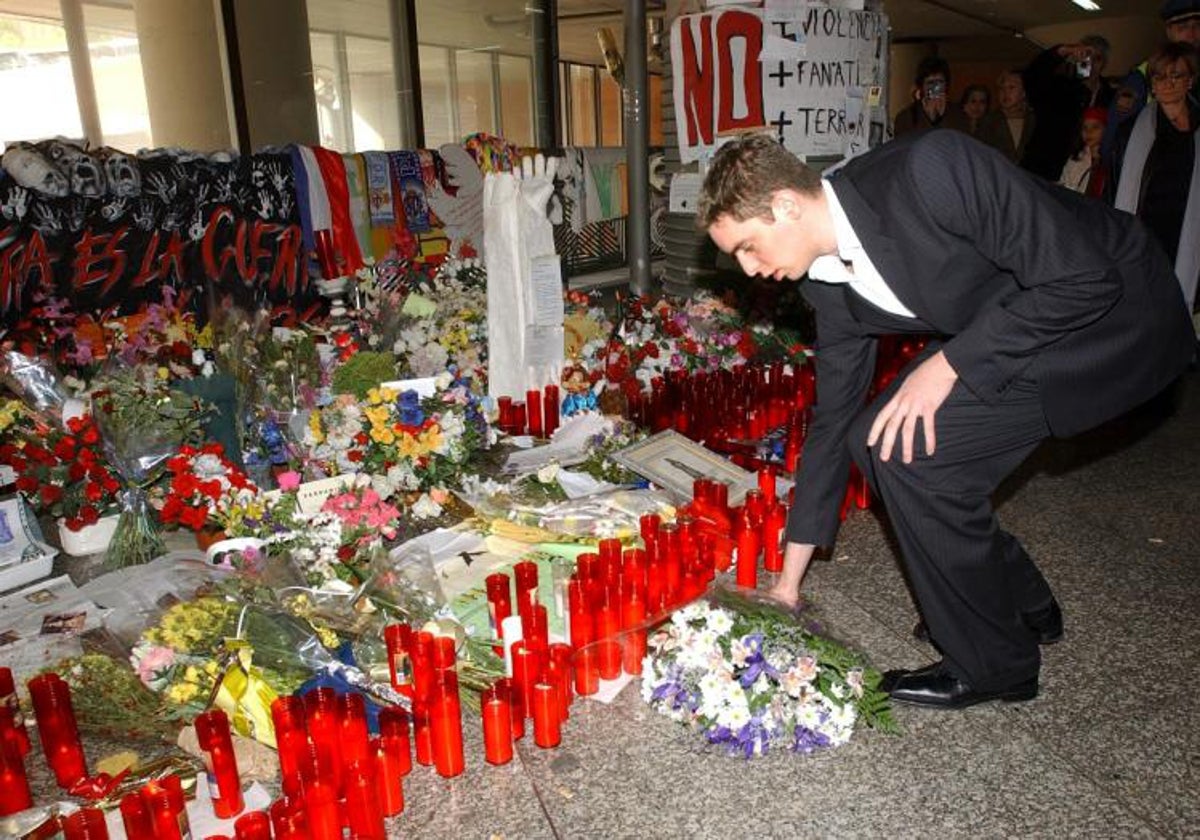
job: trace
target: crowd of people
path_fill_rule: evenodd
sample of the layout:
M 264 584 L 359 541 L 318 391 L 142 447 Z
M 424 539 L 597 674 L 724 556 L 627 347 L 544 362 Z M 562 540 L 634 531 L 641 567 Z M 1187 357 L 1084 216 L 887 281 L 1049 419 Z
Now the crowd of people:
M 987 85 L 967 85 L 956 105 L 950 100 L 951 70 L 945 58 L 929 56 L 918 65 L 911 103 L 894 116 L 894 136 L 943 127 L 965 131 L 1033 174 L 1140 217 L 1172 260 L 1188 308 L 1195 309 L 1200 265 L 1200 0 L 1166 0 L 1161 8 L 1166 40 L 1152 55 L 1123 75 L 1108 75 L 1110 43 L 1098 34 L 1044 50 L 1026 66 L 1004 71 L 995 82 L 995 108 Z

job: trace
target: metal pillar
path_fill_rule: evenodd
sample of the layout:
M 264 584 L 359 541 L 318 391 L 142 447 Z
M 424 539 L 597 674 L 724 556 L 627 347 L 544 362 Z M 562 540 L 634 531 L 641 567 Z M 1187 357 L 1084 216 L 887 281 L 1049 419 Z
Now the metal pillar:
M 104 145 L 97 97 L 93 77 L 82 7 L 80 0 L 60 0 L 60 6 L 67 43 L 70 63 L 83 133 L 90 145 L 97 147 Z
M 629 212 L 626 228 L 626 244 L 631 292 L 640 295 L 648 293 L 651 285 L 651 249 L 649 201 L 648 116 L 649 101 L 647 59 L 647 31 L 646 0 L 626 0 L 624 21 L 625 35 L 625 92 L 624 101 L 626 158 L 628 168 Z
M 527 13 L 531 16 L 535 129 L 535 145 L 542 149 L 557 149 L 563 145 L 563 132 L 558 117 L 559 90 L 557 23 L 558 19 L 557 0 L 530 0 L 526 6 Z
M 401 149 L 421 149 L 425 143 L 421 98 L 419 62 L 416 22 L 415 0 L 391 0 L 388 4 L 396 98 L 399 126 L 399 142 Z

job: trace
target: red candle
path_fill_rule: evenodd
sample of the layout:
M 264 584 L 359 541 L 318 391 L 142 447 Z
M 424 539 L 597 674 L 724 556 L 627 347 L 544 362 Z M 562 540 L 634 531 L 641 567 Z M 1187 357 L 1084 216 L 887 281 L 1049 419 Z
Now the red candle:
M 432 734 L 430 728 L 430 710 L 428 699 L 424 697 L 415 697 L 412 702 L 413 740 L 414 755 L 418 764 L 429 766 L 433 764 L 433 757 Z
M 556 687 L 540 681 L 533 686 L 534 708 L 533 706 L 534 737 L 535 743 L 541 748 L 550 748 L 558 746 L 561 740 L 561 719 L 558 707 L 558 693 Z
M 180 780 L 176 775 L 170 775 L 144 785 L 141 792 L 156 840 L 179 840 L 190 835 L 190 826 Z
M 103 811 L 96 808 L 83 808 L 63 818 L 61 822 L 65 840 L 108 840 L 109 836 Z
M 240 813 L 244 807 L 239 775 L 231 737 L 228 719 L 224 711 L 216 708 L 198 715 L 194 722 L 199 747 L 207 754 L 205 762 L 214 815 L 221 819 L 228 819 Z
M 411 657 L 413 676 L 413 688 L 414 696 L 424 696 L 428 694 L 433 684 L 436 669 L 434 665 L 434 658 L 435 636 L 429 631 L 419 631 L 414 634 L 411 652 Z
M 408 624 L 390 624 L 383 629 L 388 652 L 389 670 L 392 686 L 398 692 L 410 698 L 413 694 L 413 679 L 411 653 L 413 642 L 413 633 Z
M 494 638 L 502 639 L 502 621 L 512 614 L 512 600 L 510 590 L 510 579 L 508 575 L 501 573 L 494 573 L 487 576 L 485 580 L 489 613 L 489 626 Z
M 498 410 L 497 425 L 502 431 L 510 432 L 512 421 L 512 398 L 509 396 L 499 396 L 497 399 Z
M 758 487 L 768 504 L 768 505 L 776 499 L 776 481 L 774 472 L 771 467 L 764 467 L 759 469 L 757 475 Z
M 299 798 L 284 797 L 273 803 L 269 809 L 275 840 L 308 840 L 308 835 L 305 810 Z
M 514 401 L 512 405 L 511 414 L 511 434 L 516 435 L 524 435 L 527 430 L 527 409 L 524 401 Z
M 403 784 L 403 776 L 408 771 L 404 769 L 404 761 L 410 761 L 406 747 L 402 758 L 398 749 L 393 745 L 389 745 L 383 736 L 370 739 L 370 746 L 375 762 L 376 793 L 383 817 L 392 817 L 402 812 L 404 807 Z
M 56 673 L 46 673 L 33 678 L 28 683 L 44 754 L 55 775 L 60 787 L 68 788 L 87 776 L 86 764 L 70 697 L 70 688 Z
M 528 647 L 541 647 L 545 648 L 548 644 L 548 611 L 546 607 L 540 604 L 535 604 L 522 613 L 522 629 L 524 641 Z
M 711 490 L 712 494 L 711 501 L 714 508 L 718 511 L 727 515 L 729 514 L 728 497 L 728 486 L 725 482 L 715 481 Z
M 563 719 L 567 719 L 569 715 L 569 708 L 573 701 L 572 682 L 572 673 L 573 651 L 570 645 L 559 643 L 550 645 L 549 651 L 550 661 L 554 663 L 561 680 L 558 686 L 560 694 L 560 707 Z
M 524 614 L 526 609 L 538 603 L 539 568 L 537 564 L 531 561 L 520 561 L 513 566 L 517 599 L 517 609 L 519 614 Z
M 369 746 L 369 736 L 366 713 L 365 701 L 362 695 L 357 693 L 348 693 L 340 697 L 340 736 L 342 760 L 345 766 L 353 762 L 365 762 L 370 755 Z
M 596 646 L 598 650 L 598 664 L 600 677 L 607 680 L 615 679 L 621 675 L 621 646 L 618 637 L 620 633 L 620 612 L 619 605 L 615 603 L 606 603 L 596 611 L 599 641 Z
M 639 519 L 639 524 L 640 534 L 644 542 L 648 543 L 654 540 L 657 535 L 661 520 L 657 514 L 644 514 Z
M 397 706 L 385 706 L 379 712 L 379 733 L 384 748 L 388 751 L 390 759 L 401 775 L 406 775 L 411 771 L 412 765 L 409 713 Z
M 15 739 L 0 739 L 0 816 L 5 816 L 32 807 L 31 793 L 26 774 L 23 759 Z M 11 720 L 12 713 L 9 707 L 0 707 L 0 718 Z
M 542 396 L 540 390 L 532 389 L 526 392 L 526 402 L 529 430 L 530 435 L 540 439 L 543 435 L 543 423 L 544 417 L 542 409 Z
M 11 711 L 11 716 L 6 724 L 0 725 L 0 740 L 10 737 L 15 739 L 22 757 L 30 751 L 31 744 L 17 694 L 14 680 L 11 670 L 6 667 L 0 667 L 0 707 L 5 707 Z
M 346 765 L 344 788 L 345 810 L 351 836 L 365 840 L 383 840 L 386 836 L 383 813 L 376 796 L 375 763 L 374 758 L 351 762 Z
M 573 665 L 575 693 L 580 696 L 589 696 L 595 694 L 599 687 L 599 669 L 597 659 L 597 651 L 592 647 L 587 647 L 575 652 Z
M 745 509 L 739 512 L 735 526 L 735 539 L 737 547 L 737 558 L 736 581 L 737 585 L 746 588 L 757 588 L 757 565 L 760 539 L 758 532 L 752 524 Z
M 545 647 L 534 647 L 522 641 L 514 644 L 511 649 L 513 669 L 512 681 L 516 690 L 521 694 L 524 713 L 528 716 L 532 714 L 532 686 L 542 679 L 546 651 Z
M 647 643 L 647 630 L 645 626 L 646 614 L 646 605 L 642 591 L 633 586 L 622 606 L 624 631 L 622 650 L 622 666 L 625 673 L 635 676 L 642 675 L 642 663 L 645 656 Z
M 579 650 L 592 642 L 595 637 L 592 615 L 589 602 L 587 583 L 573 575 L 567 584 L 568 604 L 568 610 L 571 646 Z
M 552 436 L 559 425 L 559 415 L 560 403 L 558 386 L 551 384 L 544 389 L 544 434 L 548 437 Z
M 763 564 L 766 571 L 774 573 L 781 572 L 783 567 L 780 539 L 787 515 L 786 508 L 780 504 L 773 504 L 764 516 L 762 530 Z
M 125 795 L 121 800 L 119 807 L 126 836 L 130 840 L 156 840 L 146 801 L 139 791 Z M 5 788 L 0 784 L 0 792 Z
M 306 783 L 302 801 L 305 813 L 308 836 L 312 840 L 342 840 L 342 812 L 340 807 L 337 787 L 332 781 L 318 778 Z
M 507 691 L 502 691 L 494 685 L 484 691 L 481 696 L 481 710 L 486 762 L 495 765 L 507 764 L 513 756 L 512 710 Z
M 755 489 L 746 491 L 743 507 L 752 524 L 759 526 L 765 514 L 767 504 L 767 500 L 759 490 Z
M 461 774 L 464 769 L 463 739 L 460 702 L 457 693 L 457 682 L 455 679 L 453 688 L 440 684 L 433 694 L 430 703 L 431 734 L 435 769 L 444 778 L 452 778 Z
M 286 796 L 294 796 L 300 794 L 301 784 L 301 769 L 307 759 L 308 747 L 304 707 L 299 697 L 293 696 L 277 697 L 272 703 L 271 710 L 280 767 L 282 790 Z
M 602 564 L 618 563 L 620 559 L 622 550 L 622 545 L 619 539 L 609 538 L 600 540 L 598 546 L 598 551 Z
M 456 653 L 456 639 L 452 636 L 439 635 L 434 638 L 433 655 L 433 666 L 436 671 L 455 669 L 457 660 Z
M 680 591 L 682 579 L 682 564 L 679 529 L 674 523 L 665 523 L 660 527 L 659 534 L 656 540 L 656 551 L 662 562 L 664 572 L 663 585 L 663 600 L 665 605 L 674 606 L 677 602 L 677 597 Z
M 265 811 L 251 811 L 238 818 L 234 825 L 236 840 L 271 840 L 271 820 Z
M 340 792 L 342 765 L 342 758 L 340 738 L 340 706 L 336 692 L 331 687 L 322 687 L 307 692 L 304 696 L 304 702 L 308 735 L 319 768 L 328 773 L 335 792 Z

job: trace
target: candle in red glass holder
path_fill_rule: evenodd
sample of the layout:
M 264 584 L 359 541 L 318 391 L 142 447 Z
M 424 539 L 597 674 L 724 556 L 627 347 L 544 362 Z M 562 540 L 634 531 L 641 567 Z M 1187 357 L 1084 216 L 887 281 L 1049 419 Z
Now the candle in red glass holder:
M 337 786 L 330 780 L 318 778 L 306 783 L 302 800 L 305 814 L 305 820 L 308 836 L 312 840 L 342 840 L 343 835 L 342 826 L 343 821 Z
M 553 643 L 549 649 L 550 661 L 555 664 L 561 680 L 558 686 L 560 694 L 560 704 L 563 720 L 568 719 L 570 706 L 573 701 L 572 680 L 572 670 L 573 652 L 571 646 L 563 643 Z
M 294 796 L 300 792 L 301 780 L 301 767 L 308 754 L 308 745 L 304 707 L 299 697 L 293 696 L 277 697 L 272 703 L 271 710 L 280 767 L 281 785 L 285 795 Z
M 4 739 L 7 734 L 15 739 L 21 756 L 26 755 L 30 750 L 31 744 L 17 694 L 14 680 L 11 670 L 6 667 L 0 667 L 0 707 L 6 707 L 12 712 L 10 722 L 5 726 L 0 728 L 0 740 Z
M 621 617 L 619 604 L 613 602 L 602 605 L 596 612 L 599 640 L 596 644 L 598 651 L 598 664 L 600 677 L 607 680 L 615 679 L 621 675 L 621 646 L 619 638 Z
M 535 604 L 522 613 L 522 624 L 524 641 L 528 647 L 545 647 L 549 644 L 548 631 L 548 611 L 546 607 L 540 604 Z
M 526 406 L 529 431 L 530 435 L 536 438 L 542 438 L 544 433 L 543 429 L 544 417 L 542 407 L 542 395 L 539 389 L 529 389 L 526 394 Z
M 418 764 L 429 766 L 433 764 L 432 735 L 430 729 L 430 710 L 427 697 L 414 697 L 412 702 L 413 742 L 414 757 Z
M 540 681 L 533 686 L 533 701 L 534 741 L 541 748 L 552 748 L 558 746 L 561 741 L 561 719 L 558 707 L 558 693 L 556 687 Z
M 456 640 L 453 636 L 439 635 L 434 637 L 433 656 L 433 665 L 435 670 L 439 671 L 455 668 L 457 663 Z
M 155 840 L 155 836 L 152 823 L 146 801 L 139 791 L 125 795 L 120 801 L 119 807 L 126 836 L 129 840 Z
M 648 613 L 652 615 L 661 612 L 666 584 L 666 571 L 664 562 L 657 557 L 648 559 L 646 570 L 646 599 Z
M 342 759 L 344 766 L 356 761 L 361 762 L 366 761 L 370 754 L 369 747 L 369 736 L 365 700 L 362 694 L 354 692 L 340 696 L 340 734 Z
M 780 537 L 786 521 L 787 510 L 782 504 L 775 504 L 768 508 L 763 521 L 762 532 L 763 560 L 764 570 L 773 573 L 781 572 L 783 567 Z
M 26 774 L 23 758 L 15 738 L 0 739 L 0 816 L 4 816 L 24 810 L 32 806 L 31 793 Z M 11 720 L 11 709 L 0 706 L 0 718 Z
M 767 502 L 766 498 L 761 491 L 754 489 L 746 492 L 743 507 L 752 524 L 757 527 L 761 525 L 762 520 L 766 512 Z
M 399 706 L 386 706 L 381 708 L 378 719 L 379 735 L 384 747 L 390 754 L 401 775 L 407 775 L 412 769 L 410 726 L 410 714 Z
M 431 632 L 425 631 L 414 632 L 411 654 L 414 696 L 423 696 L 428 694 L 432 686 L 436 669 L 434 665 L 434 657 L 435 637 Z
M 757 588 L 757 567 L 760 539 L 758 530 L 753 526 L 746 510 L 742 509 L 738 514 L 735 524 L 735 540 L 737 548 L 737 558 L 736 581 L 737 585 L 746 588 Z
M 508 698 L 512 720 L 512 738 L 514 742 L 521 739 L 525 733 L 525 713 L 521 692 L 511 678 L 504 677 L 494 681 L 493 686 L 500 693 Z
M 544 415 L 544 433 L 548 438 L 555 432 L 559 425 L 560 398 L 558 385 L 551 384 L 545 387 L 543 403 Z
M 656 514 L 644 514 L 639 519 L 639 526 L 640 534 L 644 542 L 648 543 L 654 540 L 657 535 L 659 527 L 661 524 L 661 518 Z
M 656 551 L 661 560 L 664 573 L 663 582 L 663 599 L 664 605 L 673 606 L 677 603 L 677 597 L 680 591 L 682 579 L 682 570 L 680 542 L 678 526 L 673 523 L 664 523 L 660 528 L 656 543 Z
M 299 798 L 283 797 L 272 803 L 269 809 L 275 840 L 308 840 L 308 836 L 305 810 Z
M 574 689 L 576 694 L 580 696 L 589 696 L 595 694 L 599 688 L 599 676 L 598 653 L 594 646 L 588 646 L 575 652 L 573 658 Z
M 769 467 L 763 467 L 758 470 L 757 477 L 758 487 L 768 504 L 768 505 L 776 499 L 776 480 L 774 471 Z
M 610 538 L 600 540 L 598 546 L 598 551 L 601 560 L 602 566 L 612 562 L 619 562 L 622 550 L 622 545 L 619 539 Z
M 527 409 L 526 404 L 522 401 L 514 401 L 512 405 L 511 415 L 510 433 L 514 435 L 523 435 L 527 433 Z
M 647 615 L 644 590 L 635 586 L 629 588 L 622 606 L 622 623 L 625 628 L 622 644 L 622 667 L 625 673 L 635 676 L 642 674 L 642 662 L 645 656 L 647 641 L 647 629 L 644 625 Z
M 383 813 L 378 801 L 375 774 L 375 761 L 371 758 L 348 763 L 346 767 L 344 786 L 344 804 L 346 820 L 352 837 L 363 840 L 383 840 L 386 836 Z
M 500 691 L 494 684 L 481 694 L 481 709 L 485 754 L 485 759 L 489 764 L 500 765 L 508 763 L 513 756 L 512 710 L 507 691 Z
M 414 631 L 406 624 L 392 624 L 384 627 L 384 637 L 388 652 L 389 670 L 392 686 L 399 693 L 411 697 L 413 693 L 413 680 L 411 654 Z
M 509 576 L 502 573 L 492 573 L 485 578 L 489 615 L 489 625 L 494 638 L 502 639 L 502 620 L 512 614 L 512 601 Z
M 712 486 L 711 491 L 711 502 L 714 508 L 728 516 L 729 512 L 728 499 L 728 493 L 729 487 L 725 482 L 715 481 Z
M 68 684 L 55 673 L 46 673 L 33 678 L 28 683 L 44 754 L 60 787 L 68 788 L 87 775 L 86 764 L 73 710 Z
M 542 678 L 546 651 L 545 647 L 532 647 L 522 640 L 513 645 L 512 650 L 513 670 L 512 681 L 515 688 L 521 694 L 524 713 L 527 717 L 532 714 L 532 686 Z
M 243 815 L 236 820 L 234 827 L 236 840 L 271 840 L 271 820 L 267 813 L 262 811 L 252 811 Z
M 517 600 L 517 610 L 519 614 L 524 612 L 527 606 L 531 606 L 538 603 L 539 570 L 537 563 L 530 561 L 517 562 L 513 567 Z
M 109 834 L 107 828 L 103 811 L 96 808 L 83 808 L 61 819 L 61 823 L 65 840 L 108 840 Z
M 233 748 L 228 718 L 223 710 L 213 709 L 198 715 L 194 722 L 199 747 L 206 753 L 205 763 L 208 776 L 208 782 L 214 814 L 221 819 L 228 819 L 240 813 L 244 808 L 239 773 Z
M 307 729 L 312 751 L 316 756 L 319 768 L 326 768 L 335 791 L 340 792 L 342 761 L 340 738 L 340 706 L 337 693 L 331 687 L 321 687 L 307 692 L 303 698 L 305 708 Z
M 435 769 L 442 778 L 452 778 L 461 774 L 464 769 L 463 737 L 461 715 L 461 706 L 457 693 L 455 680 L 455 688 L 450 688 L 442 684 L 433 692 L 430 703 L 431 736 Z
M 175 775 L 170 775 L 143 785 L 141 793 L 156 840 L 180 840 L 190 836 L 190 826 L 180 779 Z
M 497 399 L 498 413 L 496 425 L 503 431 L 509 432 L 512 424 L 512 398 L 509 396 L 499 396 Z
M 382 813 L 385 818 L 394 816 L 402 812 L 404 807 L 403 784 L 403 776 L 408 771 L 404 769 L 401 755 L 394 745 L 387 744 L 385 738 L 381 736 L 370 739 L 370 747 L 375 763 L 376 793 Z M 403 760 L 410 760 L 405 752 Z

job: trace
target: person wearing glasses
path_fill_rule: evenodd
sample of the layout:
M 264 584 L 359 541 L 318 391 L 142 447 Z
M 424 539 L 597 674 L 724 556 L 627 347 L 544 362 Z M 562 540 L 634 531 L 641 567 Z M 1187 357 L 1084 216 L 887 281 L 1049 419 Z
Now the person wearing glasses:
M 1188 94 L 1200 68 L 1200 58 L 1192 45 L 1181 41 L 1164 44 L 1146 63 L 1153 100 L 1120 132 L 1114 161 L 1115 207 L 1138 216 L 1156 237 L 1173 262 L 1189 313 L 1194 309 L 1200 266 L 1200 127 L 1200 104 Z

